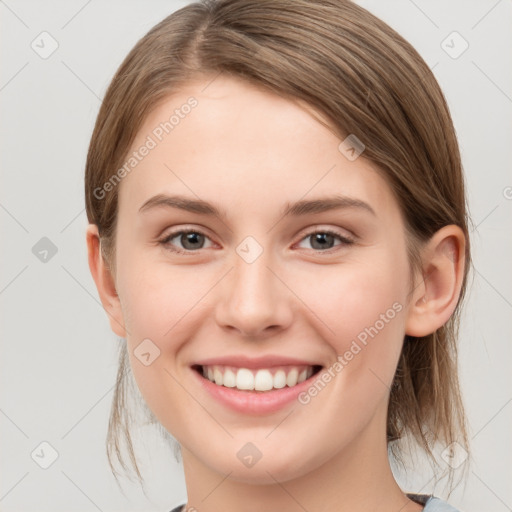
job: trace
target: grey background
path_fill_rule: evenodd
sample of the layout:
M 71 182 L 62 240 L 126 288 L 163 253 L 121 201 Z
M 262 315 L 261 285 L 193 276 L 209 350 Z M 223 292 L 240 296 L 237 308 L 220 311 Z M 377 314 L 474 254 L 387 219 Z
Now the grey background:
M 148 498 L 136 483 L 123 479 L 124 496 L 119 490 L 107 464 L 104 445 L 116 371 L 117 338 L 111 332 L 87 265 L 85 239 L 86 218 L 83 195 L 83 172 L 87 147 L 101 99 L 118 65 L 137 40 L 160 20 L 189 1 L 40 1 L 0 0 L 1 46 L 0 90 L 1 156 L 0 220 L 2 247 L 0 254 L 1 367 L 0 378 L 0 511 L 167 511 L 187 499 L 182 469 L 170 450 L 154 431 L 142 426 L 136 447 L 147 482 Z M 510 0 L 453 1 L 401 0 L 391 1 L 367 0 L 358 2 L 390 24 L 418 49 L 437 77 L 449 103 L 458 134 L 466 173 L 471 213 L 476 227 L 471 236 L 476 271 L 463 320 L 460 349 L 461 377 L 471 430 L 473 461 L 467 484 L 461 484 L 450 498 L 451 504 L 467 512 L 512 510 L 512 445 L 511 327 L 512 299 L 512 175 L 511 171 L 512 97 L 512 5 Z M 444 495 L 443 482 L 435 486 L 427 465 L 415 464 L 413 477 L 397 476 L 407 491 Z M 440 44 L 455 30 L 469 43 L 469 48 L 456 59 L 447 54 Z M 59 43 L 55 52 L 44 60 L 30 45 L 45 30 Z M 49 469 L 40 468 L 31 455 L 45 440 L 59 455 Z M 49 252 L 44 263 L 40 245 L 43 237 L 50 239 L 58 252 Z M 462 42 L 452 37 L 448 42 L 455 52 Z M 48 457 L 51 449 L 43 447 L 44 457 Z

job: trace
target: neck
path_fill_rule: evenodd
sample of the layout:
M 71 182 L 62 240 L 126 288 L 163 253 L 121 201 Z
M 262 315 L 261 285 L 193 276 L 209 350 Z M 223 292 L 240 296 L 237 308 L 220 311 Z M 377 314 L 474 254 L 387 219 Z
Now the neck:
M 206 465 L 190 451 L 182 446 L 182 452 L 188 498 L 186 511 L 195 509 L 199 512 L 253 512 L 268 511 L 291 512 L 311 511 L 320 512 L 360 512 L 371 510 L 378 512 L 388 512 L 392 510 L 404 512 L 420 512 L 423 507 L 407 498 L 394 479 L 389 463 L 386 439 L 378 434 L 386 431 L 377 418 L 359 433 L 356 440 L 324 461 L 295 461 L 284 462 L 277 471 L 274 464 L 271 471 L 265 467 L 264 457 L 251 469 L 252 483 L 245 478 L 238 478 L 232 467 L 221 473 Z M 294 474 L 294 468 L 299 468 L 306 462 L 303 467 L 315 468 Z M 333 452 L 337 444 L 333 443 Z

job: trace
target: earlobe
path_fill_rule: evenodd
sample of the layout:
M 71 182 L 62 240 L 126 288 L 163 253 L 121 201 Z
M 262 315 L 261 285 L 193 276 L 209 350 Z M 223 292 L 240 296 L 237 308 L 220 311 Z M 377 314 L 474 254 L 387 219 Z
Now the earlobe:
M 415 286 L 411 298 L 406 325 L 406 334 L 417 337 L 426 336 L 434 332 L 448 321 L 455 309 L 461 292 L 465 263 L 465 247 L 466 243 L 464 233 L 458 226 L 448 225 L 437 231 L 422 250 L 423 274 L 421 282 Z
M 126 337 L 126 331 L 119 297 L 116 288 L 113 276 L 104 259 L 101 253 L 101 247 L 97 225 L 93 224 L 89 224 L 86 230 L 86 237 L 88 252 L 88 261 L 91 274 L 95 282 L 100 298 L 102 304 L 109 318 L 110 325 L 113 332 L 120 337 Z

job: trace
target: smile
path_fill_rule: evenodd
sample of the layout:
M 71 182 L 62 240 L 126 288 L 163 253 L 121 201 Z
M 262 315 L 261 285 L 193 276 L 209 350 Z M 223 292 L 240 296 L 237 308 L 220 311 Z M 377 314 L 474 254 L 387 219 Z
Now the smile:
M 252 369 L 240 367 L 217 365 L 202 366 L 198 365 L 193 368 L 206 379 L 218 386 L 230 388 L 235 388 L 242 391 L 257 391 L 262 392 L 296 386 L 320 371 L 321 366 L 283 366 L 270 368 Z

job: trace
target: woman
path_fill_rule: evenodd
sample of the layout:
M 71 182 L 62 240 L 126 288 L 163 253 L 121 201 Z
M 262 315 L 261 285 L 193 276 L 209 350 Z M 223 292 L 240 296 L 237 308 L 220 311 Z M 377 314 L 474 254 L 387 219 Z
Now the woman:
M 349 1 L 291 1 L 221 0 L 192 3 L 163 20 L 136 44 L 115 75 L 103 101 L 89 148 L 85 179 L 89 265 L 114 333 L 124 339 L 109 432 L 109 454 L 114 449 L 121 463 L 119 429 L 123 431 L 135 469 L 139 473 L 131 446 L 125 391 L 128 366 L 147 405 L 149 417 L 177 440 L 183 457 L 188 504 L 173 510 L 224 511 L 238 510 L 381 511 L 456 510 L 437 497 L 403 492 L 391 472 L 390 459 L 401 461 L 408 441 L 415 441 L 435 463 L 433 446 L 469 451 L 464 411 L 457 378 L 456 330 L 470 262 L 464 183 L 457 141 L 446 102 L 433 75 L 416 51 L 385 23 Z

